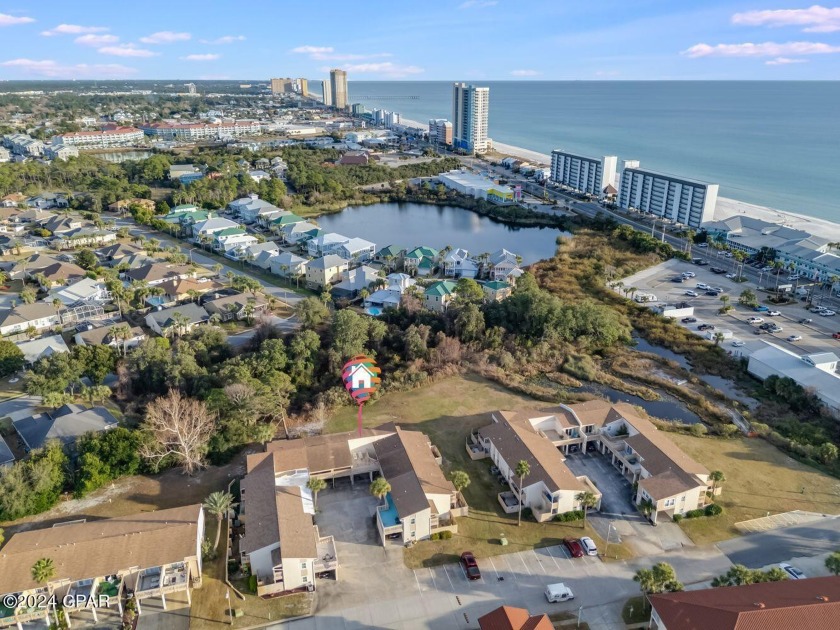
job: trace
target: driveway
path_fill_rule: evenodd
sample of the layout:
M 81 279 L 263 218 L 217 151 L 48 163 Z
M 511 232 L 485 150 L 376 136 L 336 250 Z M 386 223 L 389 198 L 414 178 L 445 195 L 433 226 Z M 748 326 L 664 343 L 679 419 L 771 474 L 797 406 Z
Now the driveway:
M 589 521 L 603 540 L 610 542 L 624 542 L 631 546 L 638 556 L 655 554 L 684 547 L 692 547 L 693 543 L 675 522 L 661 522 L 654 526 L 638 512 L 632 500 L 632 485 L 610 464 L 605 456 L 596 452 L 585 454 L 578 453 L 567 456 L 566 464 L 575 475 L 586 475 L 602 493 L 601 511 L 589 515 Z
M 41 404 L 41 396 L 23 395 L 19 397 L 0 402 L 0 418 L 10 417 L 13 421 L 31 415 L 35 412 L 35 408 Z

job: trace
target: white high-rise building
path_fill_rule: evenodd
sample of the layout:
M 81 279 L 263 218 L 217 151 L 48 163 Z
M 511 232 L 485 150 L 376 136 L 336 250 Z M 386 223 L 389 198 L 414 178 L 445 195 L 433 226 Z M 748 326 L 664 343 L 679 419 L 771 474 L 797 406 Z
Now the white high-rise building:
M 471 153 L 481 153 L 486 152 L 488 145 L 489 88 L 470 85 L 463 83 L 454 83 L 453 88 L 452 123 L 453 131 L 453 143 L 456 149 L 461 149 Z
M 323 104 L 329 107 L 333 105 L 331 85 L 329 81 L 322 81 Z
M 396 112 L 385 112 L 384 119 L 384 126 L 390 129 L 398 125 L 400 125 L 401 117 L 400 113 Z
M 339 69 L 332 69 L 330 73 L 331 100 L 334 107 L 340 110 L 346 109 L 348 105 L 347 71 Z
M 691 227 L 698 227 L 703 223 L 713 220 L 718 195 L 719 185 L 706 183 L 650 171 L 640 168 L 639 161 L 629 160 L 624 162 L 621 178 L 618 201 L 620 208 L 631 208 L 644 212 L 648 212 Z
M 605 156 L 601 158 L 592 158 L 569 153 L 560 149 L 556 149 L 552 151 L 551 174 L 552 181 L 568 187 L 576 191 L 599 197 L 603 196 L 608 186 L 616 188 L 617 156 Z

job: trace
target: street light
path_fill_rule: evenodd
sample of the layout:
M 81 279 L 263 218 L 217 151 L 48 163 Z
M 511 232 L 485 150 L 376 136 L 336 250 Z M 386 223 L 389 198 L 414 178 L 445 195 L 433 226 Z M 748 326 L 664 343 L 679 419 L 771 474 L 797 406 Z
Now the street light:
M 611 531 L 615 529 L 614 524 L 615 523 L 611 521 L 608 526 L 608 530 L 606 540 L 606 545 L 604 557 L 608 557 L 608 553 L 610 542 L 610 535 Z
M 193 262 L 192 257 L 192 251 L 196 249 L 195 247 L 191 248 L 190 248 L 188 252 L 190 264 L 194 263 Z

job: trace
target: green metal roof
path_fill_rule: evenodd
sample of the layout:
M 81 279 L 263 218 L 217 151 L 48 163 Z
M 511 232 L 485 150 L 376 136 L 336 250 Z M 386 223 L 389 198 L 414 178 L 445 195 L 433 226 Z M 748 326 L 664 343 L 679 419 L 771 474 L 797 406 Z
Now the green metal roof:
M 381 257 L 388 256 L 392 256 L 396 257 L 399 256 L 400 252 L 404 251 L 404 248 L 396 245 L 389 245 L 379 250 L 376 255 Z
M 451 281 L 437 281 L 428 287 L 425 291 L 425 295 L 439 296 L 443 297 L 455 293 L 456 283 Z
M 297 223 L 303 221 L 304 219 L 294 214 L 290 214 L 286 215 L 282 215 L 272 220 L 271 223 L 274 225 L 285 225 Z
M 228 236 L 243 234 L 247 234 L 246 230 L 239 228 L 226 228 L 212 235 L 215 237 Z
M 493 290 L 498 290 L 512 287 L 509 283 L 501 281 L 489 281 L 484 283 L 484 287 Z
M 408 258 L 420 258 L 425 257 L 434 258 L 438 256 L 439 252 L 433 248 L 422 246 L 416 248 L 409 252 L 406 256 Z
M 433 268 L 435 262 L 431 258 L 427 257 L 423 257 L 418 265 L 418 268 L 429 269 Z

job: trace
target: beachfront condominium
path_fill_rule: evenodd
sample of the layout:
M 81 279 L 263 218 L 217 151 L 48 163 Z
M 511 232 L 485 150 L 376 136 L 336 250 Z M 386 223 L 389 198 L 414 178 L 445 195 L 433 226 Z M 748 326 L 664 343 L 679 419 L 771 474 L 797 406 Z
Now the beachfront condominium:
M 271 90 L 272 94 L 277 94 L 292 93 L 293 91 L 294 80 L 290 78 L 273 78 L 270 80 Z
M 620 208 L 630 208 L 653 214 L 690 227 L 698 227 L 703 223 L 713 220 L 718 193 L 719 186 L 698 181 L 664 174 L 640 168 L 638 161 L 630 160 L 624 162 L 621 178 L 618 201 Z
M 489 88 L 470 85 L 463 83 L 454 83 L 453 88 L 452 119 L 453 137 L 453 143 L 456 149 L 460 149 L 471 153 L 485 153 L 488 147 L 488 140 L 487 136 L 489 107 Z
M 299 78 L 296 82 L 297 91 L 302 97 L 306 98 L 309 96 L 308 87 L 308 80 L 305 78 Z
M 587 157 L 570 153 L 557 148 L 552 151 L 551 168 L 551 180 L 575 191 L 598 197 L 615 193 L 617 160 L 617 156 L 605 156 L 601 158 Z
M 329 81 L 322 81 L 322 100 L 324 105 L 328 107 L 332 106 L 333 102 L 331 86 Z
M 429 142 L 434 145 L 452 146 L 453 141 L 453 127 L 451 122 L 445 119 L 429 119 Z
M 340 69 L 334 69 L 330 71 L 330 86 L 332 106 L 340 110 L 346 109 L 348 105 L 347 72 Z

